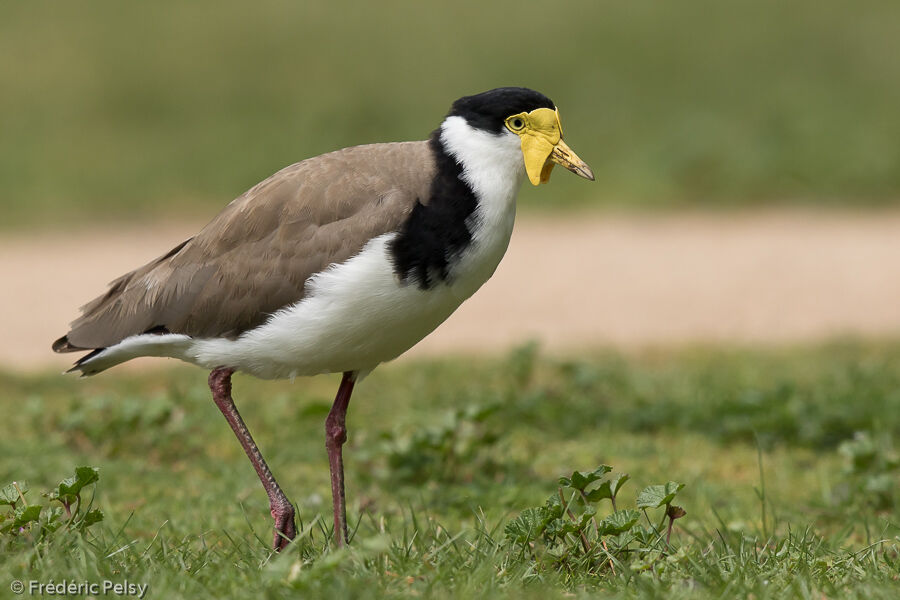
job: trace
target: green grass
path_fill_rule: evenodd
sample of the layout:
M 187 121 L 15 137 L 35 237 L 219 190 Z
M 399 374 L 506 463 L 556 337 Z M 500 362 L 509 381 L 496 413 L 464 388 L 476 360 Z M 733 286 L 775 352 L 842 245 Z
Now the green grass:
M 350 551 L 328 550 L 330 498 L 322 425 L 338 380 L 332 376 L 273 383 L 237 377 L 236 401 L 284 488 L 296 503 L 304 534 L 283 556 L 269 555 L 270 523 L 265 496 L 242 451 L 208 397 L 203 371 L 181 367 L 157 371 L 113 372 L 83 381 L 57 375 L 1 375 L 0 484 L 27 479 L 32 491 L 48 490 L 80 464 L 98 466 L 101 474 L 94 501 L 107 516 L 84 535 L 59 531 L 42 543 L 0 536 L 0 598 L 11 580 L 123 580 L 150 583 L 150 598 L 337 597 L 560 597 L 564 596 L 758 598 L 894 598 L 900 591 L 900 490 L 897 486 L 897 456 L 890 442 L 900 434 L 900 344 L 848 344 L 766 351 L 708 349 L 630 358 L 601 352 L 574 360 L 544 357 L 525 347 L 504 358 L 409 362 L 380 368 L 358 388 L 350 408 L 346 452 L 350 520 L 358 526 Z M 687 484 L 677 498 L 688 514 L 677 522 L 669 556 L 654 555 L 651 570 L 623 556 L 614 573 L 600 563 L 568 562 L 561 570 L 538 552 L 536 562 L 503 539 L 504 524 L 556 491 L 556 478 L 605 463 L 632 475 L 619 500 L 629 505 L 643 486 L 673 480 Z
M 57 225 L 188 212 L 207 215 L 285 164 L 340 147 L 367 142 L 424 138 L 456 97 L 502 85 L 527 85 L 547 92 L 560 106 L 568 142 L 592 165 L 600 183 L 592 185 L 560 172 L 549 189 L 524 191 L 523 203 L 529 207 L 723 205 L 793 202 L 869 205 L 895 203 L 900 196 L 900 81 L 895 72 L 900 47 L 900 6 L 893 0 L 801 0 L 788 3 L 771 0 L 652 2 L 602 2 L 583 0 L 557 5 L 527 6 L 515 1 L 434 3 L 291 3 L 268 0 L 251 4 L 162 0 L 137 6 L 106 0 L 81 4 L 36 0 L 5 4 L 0 11 L 0 110 L 4 116 L 0 160 L 5 228 L 38 223 Z

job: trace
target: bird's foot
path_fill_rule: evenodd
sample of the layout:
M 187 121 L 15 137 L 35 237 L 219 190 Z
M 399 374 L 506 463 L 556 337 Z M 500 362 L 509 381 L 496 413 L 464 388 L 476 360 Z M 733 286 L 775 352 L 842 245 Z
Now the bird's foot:
M 295 513 L 294 509 L 289 501 L 285 501 L 271 506 L 271 514 L 274 520 L 274 528 L 273 549 L 278 552 L 285 548 L 296 536 Z

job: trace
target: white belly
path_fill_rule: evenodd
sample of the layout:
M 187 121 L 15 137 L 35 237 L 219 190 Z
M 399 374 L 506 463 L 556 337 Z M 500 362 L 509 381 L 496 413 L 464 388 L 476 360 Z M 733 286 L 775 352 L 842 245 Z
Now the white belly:
M 402 354 L 431 332 L 492 275 L 507 247 L 514 217 L 512 211 L 501 227 L 486 239 L 476 237 L 453 267 L 450 285 L 441 283 L 424 291 L 412 282 L 402 283 L 394 272 L 388 245 L 396 234 L 385 234 L 370 241 L 358 255 L 315 276 L 308 284 L 306 298 L 277 312 L 263 325 L 242 335 L 237 340 L 217 339 L 193 339 L 181 358 L 205 367 L 229 366 L 262 378 L 279 378 L 348 371 L 367 371 Z

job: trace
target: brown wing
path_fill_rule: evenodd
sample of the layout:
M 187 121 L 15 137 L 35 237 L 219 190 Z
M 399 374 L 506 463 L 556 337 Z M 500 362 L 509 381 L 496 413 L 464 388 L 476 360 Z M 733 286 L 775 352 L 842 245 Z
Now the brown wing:
M 417 201 L 426 202 L 435 166 L 426 142 L 408 142 L 354 147 L 317 157 L 287 167 L 262 182 L 232 202 L 198 234 L 157 259 L 111 282 L 108 292 L 82 307 L 82 316 L 71 324 L 71 331 L 52 346 L 58 352 L 108 347 L 131 335 L 154 331 L 186 334 L 194 337 L 235 336 L 264 322 L 270 314 L 303 298 L 306 280 L 329 265 L 343 262 L 358 253 L 370 238 L 399 229 Z

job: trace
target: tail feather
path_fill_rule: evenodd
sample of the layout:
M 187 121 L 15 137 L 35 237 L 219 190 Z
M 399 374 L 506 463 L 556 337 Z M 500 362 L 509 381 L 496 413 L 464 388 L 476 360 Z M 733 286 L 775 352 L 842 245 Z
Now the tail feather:
M 106 348 L 98 348 L 79 358 L 68 372 L 80 372 L 82 376 L 94 375 L 123 362 L 136 358 L 146 356 L 178 358 L 184 360 L 188 359 L 186 352 L 191 341 L 191 337 L 179 334 L 166 334 L 148 333 L 129 337 L 116 344 Z M 77 348 L 75 350 L 90 350 Z
M 69 342 L 67 334 L 53 342 L 52 347 L 52 351 L 59 353 L 75 352 L 80 351 L 90 350 L 90 348 L 84 348 L 73 345 Z

